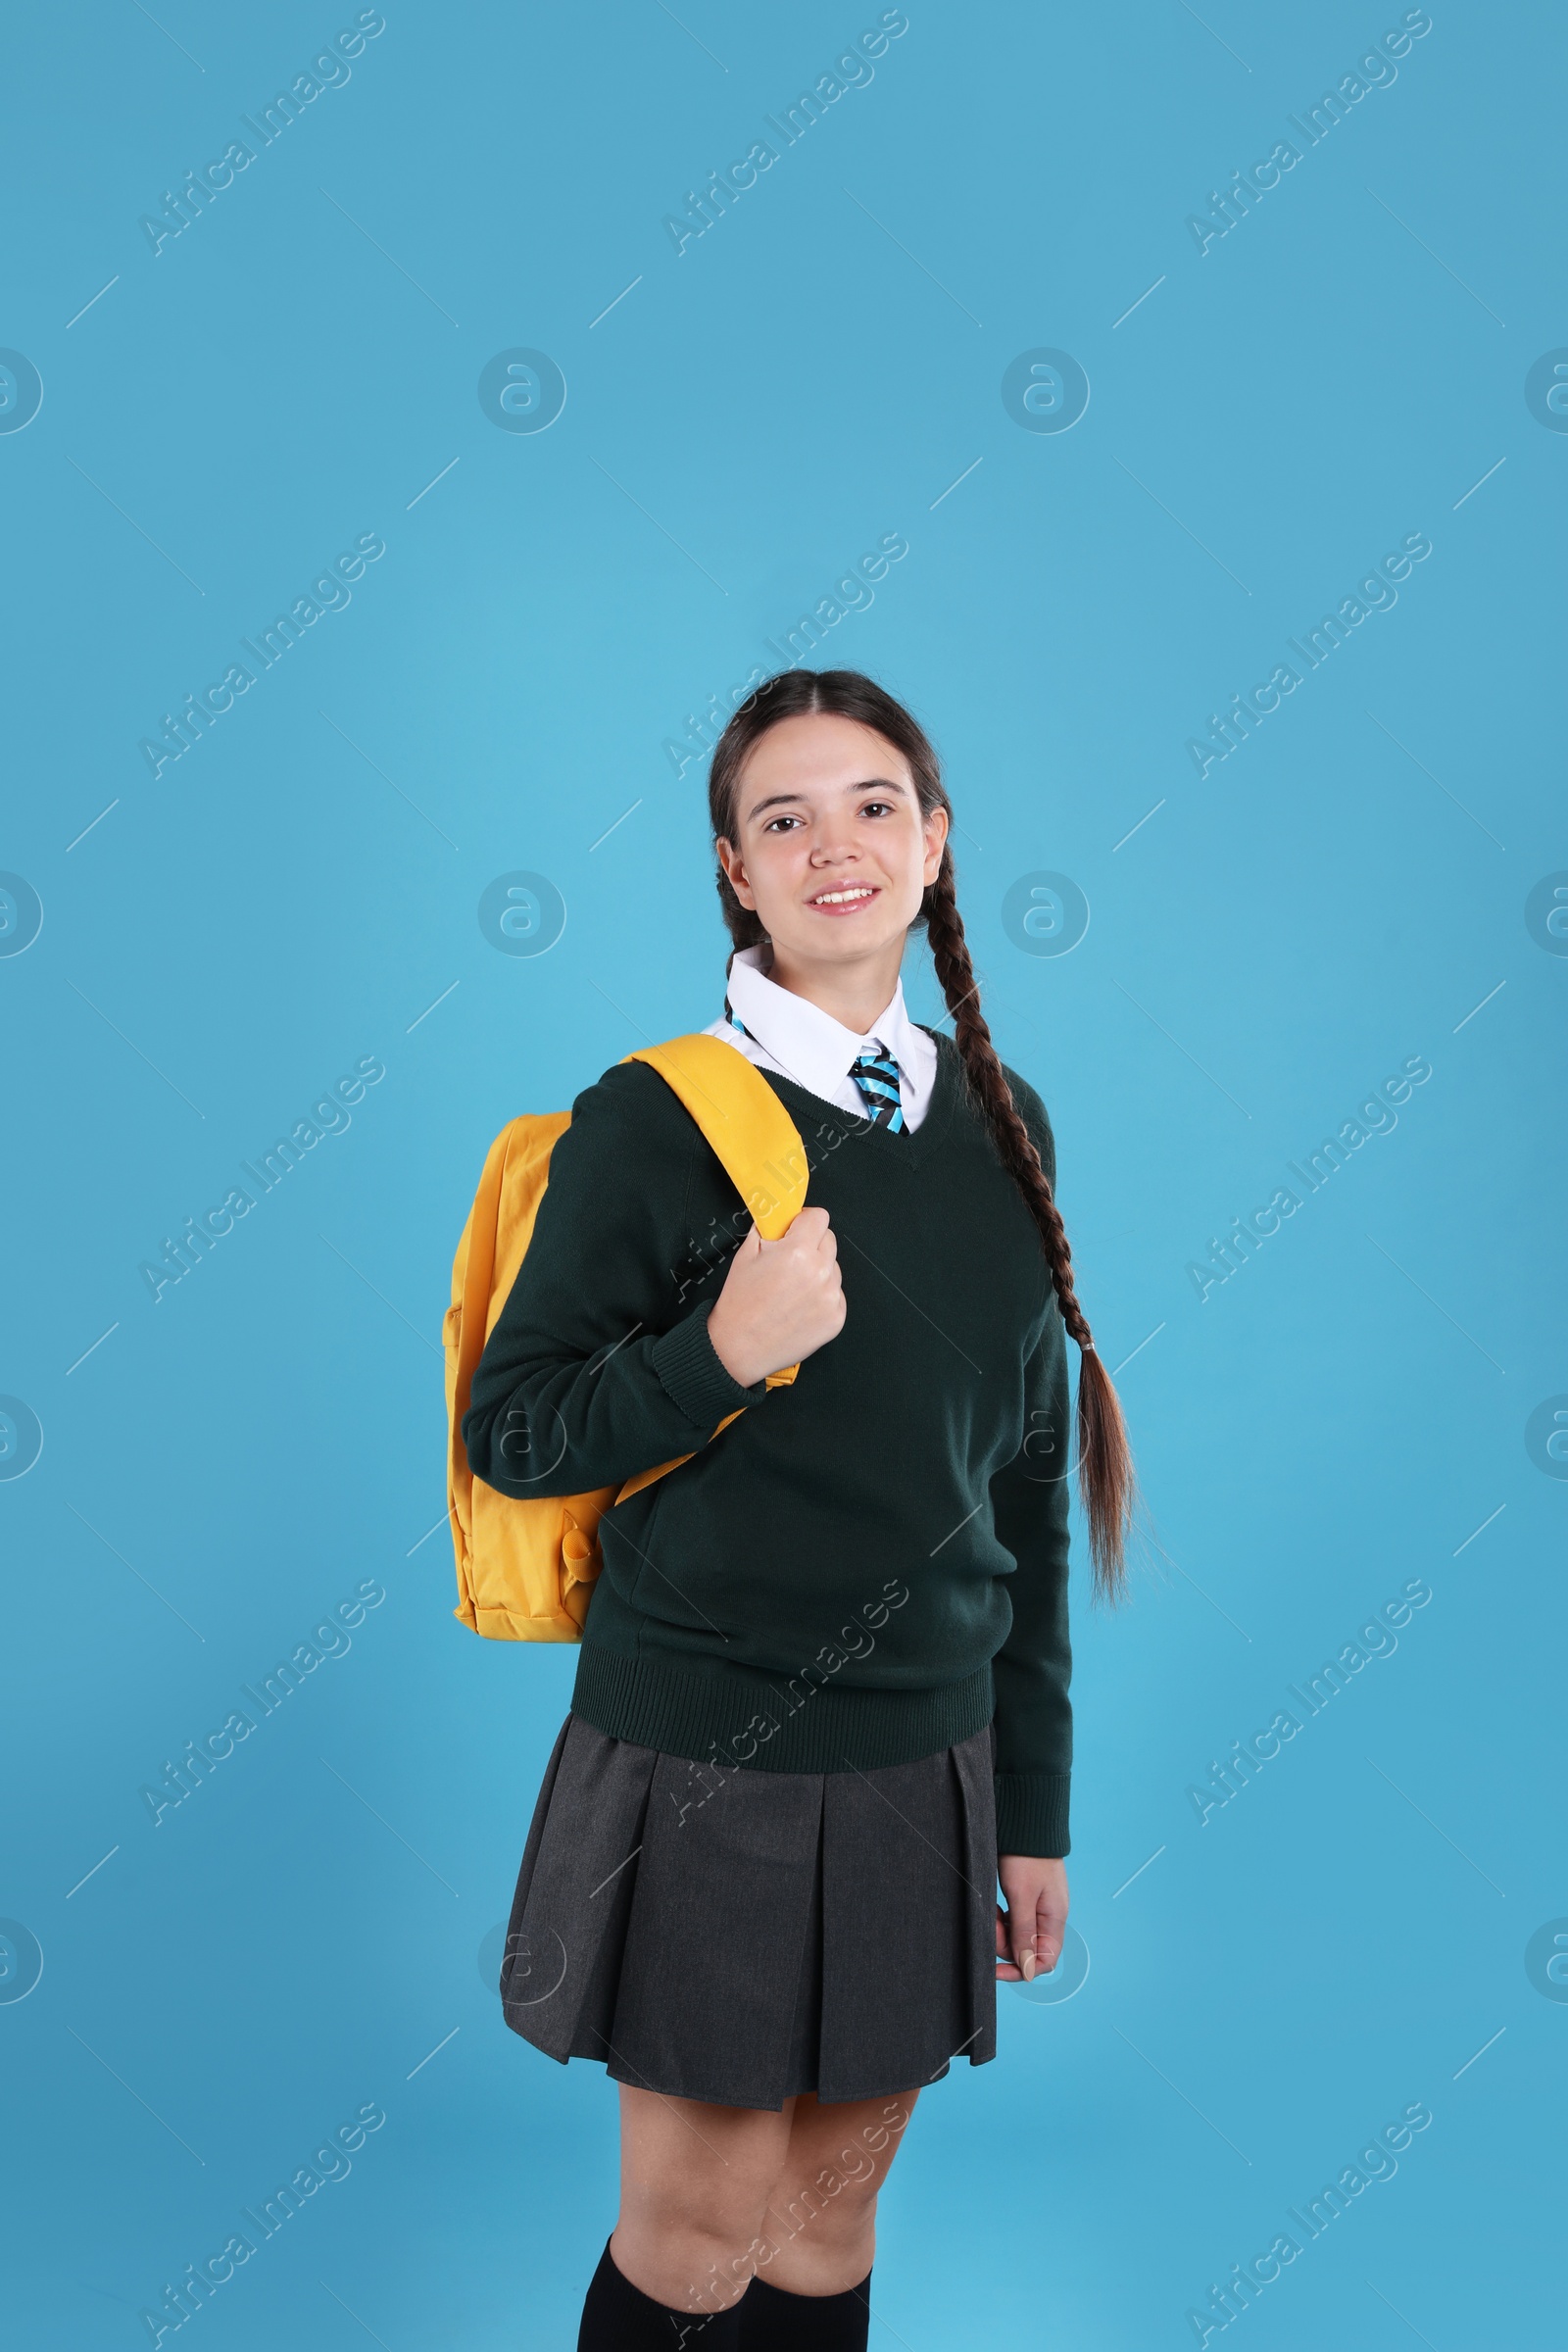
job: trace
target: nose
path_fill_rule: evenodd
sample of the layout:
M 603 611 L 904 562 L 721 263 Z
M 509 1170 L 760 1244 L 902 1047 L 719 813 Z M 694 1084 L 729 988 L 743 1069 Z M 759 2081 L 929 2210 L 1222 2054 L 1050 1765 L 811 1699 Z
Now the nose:
M 860 849 L 852 836 L 838 837 L 830 827 L 819 834 L 812 846 L 811 858 L 812 865 L 832 865 L 847 859 L 858 859 Z

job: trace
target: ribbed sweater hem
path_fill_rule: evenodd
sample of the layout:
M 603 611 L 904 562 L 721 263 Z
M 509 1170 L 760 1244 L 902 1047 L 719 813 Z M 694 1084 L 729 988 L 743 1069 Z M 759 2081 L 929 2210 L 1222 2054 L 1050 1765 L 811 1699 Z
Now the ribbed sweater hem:
M 929 1690 L 869 1690 L 815 1684 L 804 1675 L 772 1680 L 760 1672 L 711 1659 L 675 1664 L 663 1658 L 623 1656 L 583 1641 L 570 1706 L 601 1733 L 674 1755 L 776 1772 L 864 1771 L 916 1760 L 971 1738 L 993 1720 L 995 1701 L 990 1663 L 959 1681 Z

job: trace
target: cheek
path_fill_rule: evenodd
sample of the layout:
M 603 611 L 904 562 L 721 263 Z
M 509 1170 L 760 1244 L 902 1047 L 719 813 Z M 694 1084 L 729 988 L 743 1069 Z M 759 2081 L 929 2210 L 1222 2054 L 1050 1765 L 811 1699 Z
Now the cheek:
M 901 898 L 909 902 L 904 912 L 912 920 L 925 890 L 934 879 L 941 862 L 941 851 L 934 852 L 921 829 L 911 829 L 902 833 L 896 846 L 887 845 L 886 858 L 889 872 L 896 880 Z
M 760 834 L 744 846 L 741 856 L 742 873 L 747 892 L 760 907 L 782 893 L 793 894 L 806 854 L 803 834 L 787 833 L 783 835 Z

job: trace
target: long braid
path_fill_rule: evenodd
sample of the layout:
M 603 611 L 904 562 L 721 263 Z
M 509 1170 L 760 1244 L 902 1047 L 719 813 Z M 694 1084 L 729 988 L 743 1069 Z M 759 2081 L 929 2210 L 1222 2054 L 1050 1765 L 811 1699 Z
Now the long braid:
M 927 890 L 921 912 L 972 1099 L 984 1117 L 1000 1158 L 1036 1222 L 1065 1330 L 1080 1349 L 1077 1420 L 1080 1494 L 1088 1525 L 1091 1561 L 1098 1591 L 1113 1600 L 1125 1590 L 1124 1554 L 1136 1503 L 1135 1470 L 1119 1402 L 1077 1298 L 1066 1232 L 1039 1153 L 1017 1109 L 984 1017 L 956 900 L 951 850 L 945 849 L 937 879 Z M 734 795 L 746 758 L 768 728 L 799 713 L 827 710 L 853 719 L 878 733 L 906 759 L 924 814 L 940 808 L 953 817 L 935 751 L 912 715 L 873 681 L 858 672 L 792 670 L 770 677 L 738 707 L 714 749 L 708 786 L 714 837 L 735 841 Z M 723 914 L 735 951 L 767 938 L 756 911 L 744 908 L 720 866 L 716 878 Z
M 1079 1348 L 1078 1434 L 1081 1490 L 1088 1521 L 1091 1558 L 1100 1589 L 1114 1599 L 1125 1587 L 1124 1550 L 1133 1513 L 1135 1490 L 1130 1448 L 1116 1393 L 1101 1359 L 1075 1291 L 1071 1251 L 1064 1225 L 1037 1149 L 1017 1108 L 983 1014 L 956 897 L 951 852 L 945 850 L 937 877 L 927 893 L 924 914 L 936 974 L 955 1024 L 955 1037 L 975 1102 L 985 1118 L 1003 1165 L 1018 1189 L 1038 1228 L 1064 1327 Z

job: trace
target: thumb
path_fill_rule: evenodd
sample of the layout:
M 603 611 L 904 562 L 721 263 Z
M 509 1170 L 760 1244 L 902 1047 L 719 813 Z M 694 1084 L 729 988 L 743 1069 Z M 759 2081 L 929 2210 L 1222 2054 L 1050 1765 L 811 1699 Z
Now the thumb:
M 1010 1921 L 1013 1961 L 1026 1982 L 1032 1981 L 1038 1966 L 1035 1947 L 1034 1923 L 1032 1915 L 1015 1911 Z

